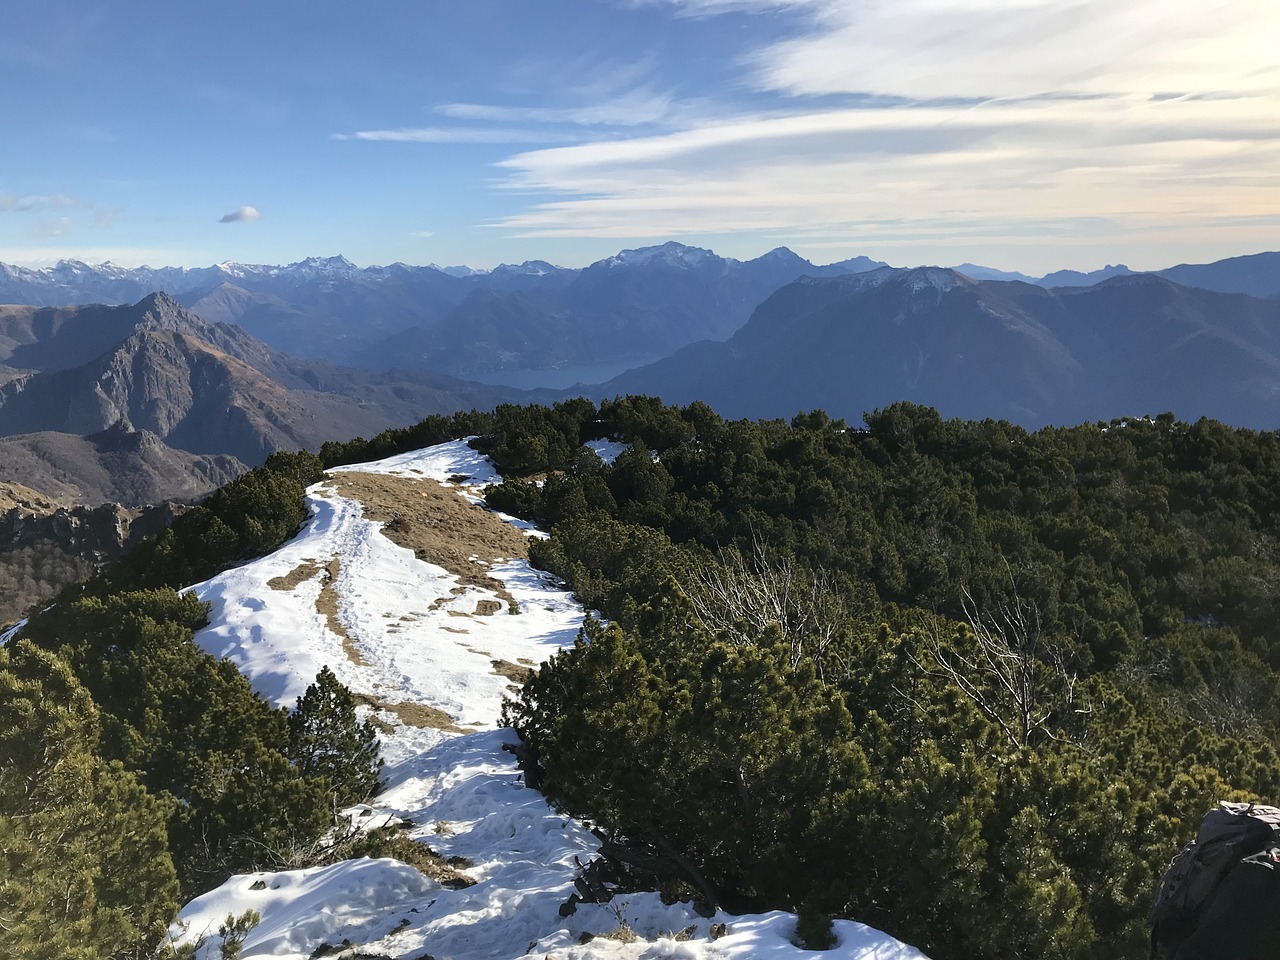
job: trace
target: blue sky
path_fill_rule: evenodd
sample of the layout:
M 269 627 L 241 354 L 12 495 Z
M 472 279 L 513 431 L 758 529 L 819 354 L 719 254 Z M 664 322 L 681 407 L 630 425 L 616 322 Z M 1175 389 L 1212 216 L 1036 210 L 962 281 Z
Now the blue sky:
M 338 252 L 361 264 L 394 262 L 487 265 L 538 258 L 576 267 L 628 247 L 675 239 L 746 259 L 783 244 L 819 263 L 864 254 L 896 264 L 973 262 L 1031 273 L 1123 261 L 1140 270 L 1280 248 L 1280 4 L 1267 0 L 521 0 L 217 3 L 8 0 L 0 40 L 0 80 L 5 132 L 0 158 L 0 261 L 42 265 L 63 257 L 134 264 L 203 266 L 224 260 L 278 264 Z

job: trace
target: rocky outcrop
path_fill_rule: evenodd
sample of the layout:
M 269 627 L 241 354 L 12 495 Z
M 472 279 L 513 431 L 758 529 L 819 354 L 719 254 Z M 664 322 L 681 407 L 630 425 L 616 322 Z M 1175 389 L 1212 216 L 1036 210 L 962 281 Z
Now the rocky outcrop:
M 186 508 L 171 502 L 138 509 L 127 508 L 113 502 L 93 507 L 77 506 L 57 506 L 47 512 L 41 509 L 49 501 L 43 500 L 32 507 L 19 504 L 0 513 L 0 551 L 47 542 L 65 552 L 78 554 L 97 562 L 113 559 L 134 543 L 146 537 L 163 531 Z
M 187 507 L 171 503 L 131 509 L 112 502 L 92 507 L 66 505 L 33 490 L 13 484 L 0 484 L 0 629 L 15 622 L 37 604 L 47 602 L 65 586 L 91 576 L 138 541 L 163 531 Z

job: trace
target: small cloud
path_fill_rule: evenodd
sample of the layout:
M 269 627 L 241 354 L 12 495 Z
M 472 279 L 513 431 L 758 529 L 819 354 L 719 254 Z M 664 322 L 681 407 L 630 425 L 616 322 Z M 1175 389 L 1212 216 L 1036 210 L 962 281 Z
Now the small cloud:
M 7 212 L 55 211 L 80 206 L 80 202 L 76 199 L 63 194 L 59 194 L 52 196 L 18 196 L 11 194 L 0 194 L 0 211 Z
M 241 207 L 236 210 L 221 217 L 218 222 L 223 223 L 253 222 L 261 219 L 261 214 L 255 207 L 246 205 Z
M 433 231 L 415 231 L 408 234 L 412 238 L 424 239 L 432 237 L 435 235 Z

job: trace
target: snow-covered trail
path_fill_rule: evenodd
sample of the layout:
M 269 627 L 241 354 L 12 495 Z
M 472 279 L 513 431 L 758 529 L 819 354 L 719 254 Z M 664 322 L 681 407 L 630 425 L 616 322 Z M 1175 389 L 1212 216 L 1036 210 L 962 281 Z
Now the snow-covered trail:
M 404 724 L 392 710 L 377 711 L 390 730 L 382 736 L 387 788 L 355 815 L 363 822 L 412 821 L 411 835 L 445 857 L 464 857 L 473 886 L 450 890 L 393 860 L 356 860 L 313 869 L 235 877 L 185 907 L 173 931 L 178 942 L 205 941 L 198 954 L 202 960 L 219 956 L 218 924 L 251 908 L 263 919 L 245 938 L 242 957 L 310 958 L 324 945 L 358 947 L 360 956 L 447 960 L 646 958 L 795 958 L 811 954 L 790 943 L 796 920 L 788 914 L 701 919 L 686 905 L 663 906 L 656 894 L 621 895 L 609 904 L 580 904 L 570 917 L 559 916 L 578 868 L 595 854 L 597 841 L 581 824 L 557 814 L 537 791 L 527 789 L 504 743 L 514 741 L 513 732 L 494 728 L 512 680 L 495 672 L 494 662 L 537 664 L 574 639 L 584 614 L 564 587 L 520 560 L 493 565 L 489 571 L 517 601 L 519 614 L 493 593 L 471 586 L 459 588 L 458 578 L 386 539 L 356 501 L 343 498 L 323 482 L 307 492 L 312 518 L 295 539 L 268 556 L 190 588 L 211 605 L 210 625 L 196 636 L 202 647 L 235 661 L 260 693 L 276 704 L 291 706 L 326 663 L 350 689 L 389 706 L 407 702 L 431 705 L 453 719 L 453 730 Z M 460 441 L 342 470 L 451 482 L 475 501 L 482 485 L 498 479 L 484 458 Z M 869 927 L 843 920 L 837 924 L 839 946 L 825 955 L 850 960 L 922 960 L 922 954 Z M 639 938 L 629 943 L 597 936 L 618 930 L 622 922 Z M 495 614 L 477 614 L 480 599 L 501 607 Z M 712 940 L 712 924 L 725 924 L 725 935 Z M 324 591 L 337 620 L 322 611 Z

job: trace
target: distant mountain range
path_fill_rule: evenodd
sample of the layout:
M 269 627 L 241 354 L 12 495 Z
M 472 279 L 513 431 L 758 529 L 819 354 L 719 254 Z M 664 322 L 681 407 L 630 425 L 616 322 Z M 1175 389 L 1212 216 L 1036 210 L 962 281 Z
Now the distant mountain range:
M 1048 289 L 1023 282 L 979 281 L 953 270 L 884 268 L 854 276 L 802 279 L 779 290 L 759 306 L 748 323 L 726 342 L 695 343 L 652 365 L 632 370 L 592 390 L 597 396 L 651 392 L 674 404 L 702 400 L 727 417 L 778 417 L 816 408 L 858 422 L 864 412 L 905 399 L 935 407 L 948 417 L 1003 418 L 1031 427 L 1172 411 L 1183 420 L 1209 416 L 1237 426 L 1280 428 L 1280 300 L 1190 288 L 1153 274 L 1118 275 L 1092 286 Z
M 653 360 L 697 339 L 725 339 L 744 323 L 756 305 L 775 289 L 804 275 L 830 276 L 883 266 L 864 257 L 819 267 L 782 247 L 745 263 L 675 242 L 622 252 L 578 271 L 538 261 L 483 270 L 396 265 L 360 269 L 343 257 L 314 258 L 279 268 L 225 263 L 206 268 L 130 269 L 65 261 L 52 268 L 36 270 L 0 265 L 0 302 L 53 306 L 132 302 L 162 290 L 208 321 L 235 323 L 273 347 L 299 357 L 312 357 L 382 370 L 398 367 L 470 376 L 500 371 Z
M 966 263 L 963 269 L 893 268 L 864 257 L 819 266 L 782 247 L 745 262 L 674 242 L 620 252 L 577 271 L 537 260 L 487 271 L 398 264 L 363 269 L 338 256 L 277 267 L 226 263 L 202 269 L 131 269 L 66 262 L 42 271 L 0 265 L 0 317 L 0 462 L 0 477 L 85 502 L 194 497 L 275 450 L 309 447 L 416 421 L 428 413 L 586 393 L 651 393 L 673 402 L 704 400 L 728 416 L 776 417 L 820 407 L 848 419 L 903 398 L 931 404 L 948 416 L 1002 417 L 1030 426 L 1170 410 L 1184 417 L 1213 416 L 1233 424 L 1280 427 L 1280 252 L 1138 274 L 1121 265 L 1088 274 L 1060 271 L 1035 280 Z M 520 371 L 578 372 L 595 386 L 535 394 L 458 379 L 498 380 Z
M 445 376 L 421 373 L 382 374 L 291 357 L 260 342 L 238 326 L 205 322 L 161 292 L 124 307 L 0 307 L 0 437 L 39 436 L 9 442 L 10 457 L 53 465 L 70 460 L 96 460 L 82 447 L 74 452 L 72 438 L 87 438 L 96 450 L 131 456 L 129 470 L 165 479 L 140 498 L 111 498 L 147 500 L 156 495 L 185 496 L 217 487 L 245 464 L 255 465 L 276 449 L 315 448 L 326 440 L 373 434 L 389 426 L 410 424 L 430 413 L 473 407 L 488 408 L 507 399 L 528 399 L 522 391 L 464 383 Z M 165 454 L 160 447 L 186 452 L 185 456 Z M 31 478 L 0 476 L 36 486 Z
M 863 257 L 819 266 L 782 247 L 749 261 L 724 258 L 708 250 L 673 242 L 624 251 L 580 269 L 566 269 L 540 260 L 483 271 L 465 267 L 391 265 L 361 268 L 342 257 L 312 258 L 281 267 L 224 263 L 204 268 L 126 268 L 67 261 L 41 271 L 0 264 L 0 303 L 46 306 L 132 303 L 161 290 L 207 321 L 236 324 L 274 348 L 295 356 L 385 371 L 395 367 L 500 381 L 511 371 L 574 369 L 612 365 L 615 370 L 658 359 L 693 341 L 726 339 L 744 325 L 757 305 L 777 289 L 802 277 L 827 277 L 863 273 L 886 265 Z M 1201 265 L 1180 265 L 1157 273 L 1184 285 L 1263 297 L 1280 296 L 1280 253 L 1264 253 Z M 1133 272 L 1121 264 L 1090 273 L 1059 271 L 1037 278 L 965 263 L 957 271 L 978 280 L 1016 280 L 1049 287 L 1088 285 Z
M 1186 286 L 1227 293 L 1243 293 L 1257 297 L 1280 297 L 1280 253 L 1271 252 L 1230 258 L 1207 264 L 1183 264 L 1151 273 Z M 1118 276 L 1132 275 L 1136 272 L 1122 264 L 1112 265 L 1090 272 L 1059 270 L 1037 278 L 1014 272 L 1003 271 L 972 264 L 962 264 L 952 269 L 978 280 L 1000 280 L 1025 282 L 1048 288 L 1075 286 L 1090 286 Z

